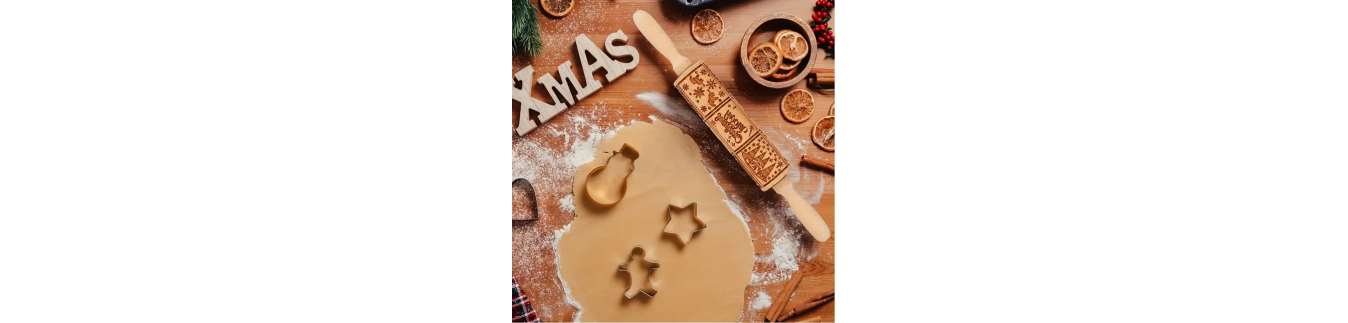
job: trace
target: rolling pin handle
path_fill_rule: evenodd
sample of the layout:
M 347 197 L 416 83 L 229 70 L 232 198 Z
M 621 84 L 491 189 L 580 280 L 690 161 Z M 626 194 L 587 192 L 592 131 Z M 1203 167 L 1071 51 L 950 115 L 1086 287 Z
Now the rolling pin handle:
M 692 65 L 692 62 L 680 54 L 671 39 L 664 31 L 652 16 L 643 10 L 637 10 L 633 15 L 634 21 L 638 29 L 646 39 L 650 43 L 655 47 L 660 54 L 670 61 L 676 74 L 682 74 L 686 69 Z
M 814 238 L 820 242 L 826 242 L 831 236 L 830 230 L 825 222 L 815 209 L 799 195 L 789 181 L 781 180 L 772 188 L 786 200 L 798 219 Z

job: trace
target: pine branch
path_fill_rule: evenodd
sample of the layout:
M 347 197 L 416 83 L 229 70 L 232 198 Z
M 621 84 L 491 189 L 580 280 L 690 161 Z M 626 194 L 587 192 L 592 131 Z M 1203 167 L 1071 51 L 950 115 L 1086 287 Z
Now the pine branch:
M 537 10 L 530 2 L 530 0 L 513 0 L 512 13 L 512 55 L 516 55 L 521 49 L 531 57 L 536 56 L 544 47 L 541 35 L 541 30 L 537 15 Z

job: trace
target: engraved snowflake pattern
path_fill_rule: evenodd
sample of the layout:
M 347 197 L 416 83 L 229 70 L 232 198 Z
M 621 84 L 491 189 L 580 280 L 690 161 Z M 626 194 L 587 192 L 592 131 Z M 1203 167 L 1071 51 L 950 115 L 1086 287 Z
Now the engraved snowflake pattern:
M 698 87 L 698 88 L 692 91 L 690 95 L 691 95 L 696 98 L 700 99 L 707 94 L 703 87 Z

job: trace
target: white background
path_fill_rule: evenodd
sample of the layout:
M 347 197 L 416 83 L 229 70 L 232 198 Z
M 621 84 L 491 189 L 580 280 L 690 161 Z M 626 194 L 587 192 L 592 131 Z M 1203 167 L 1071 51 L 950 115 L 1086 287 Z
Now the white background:
M 0 322 L 442 322 L 505 317 L 510 253 L 508 210 L 509 141 L 504 116 L 505 82 L 481 82 L 503 74 L 510 54 L 505 40 L 507 4 L 471 9 L 456 1 L 265 1 L 205 2 L 159 1 L 9 1 L 0 7 L 0 197 Z M 476 23 L 463 17 L 500 17 Z
M 1138 1 L 1103 3 L 1072 1 L 990 1 L 892 2 L 840 3 L 839 58 L 842 79 L 837 220 L 839 321 L 925 322 L 1348 321 L 1348 92 L 1348 9 L 1336 1 Z M 504 320 L 509 255 L 505 86 L 507 3 L 273 1 L 187 2 L 12 1 L 0 4 L 0 321 L 271 322 L 426 322 Z
M 1348 5 L 1341 1 L 921 1 L 894 4 L 884 8 L 840 2 L 838 18 L 871 22 L 867 31 L 839 30 L 839 94 L 838 253 L 839 322 L 873 318 L 876 307 L 899 322 L 1336 322 L 1348 320 L 1348 140 Z M 889 50 L 848 49 L 855 44 L 882 41 Z

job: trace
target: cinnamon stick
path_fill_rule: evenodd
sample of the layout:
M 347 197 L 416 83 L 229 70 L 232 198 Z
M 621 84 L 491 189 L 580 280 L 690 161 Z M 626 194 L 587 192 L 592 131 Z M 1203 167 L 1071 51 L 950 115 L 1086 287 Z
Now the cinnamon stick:
M 833 69 L 823 69 L 817 68 L 812 70 L 810 74 L 807 76 L 808 84 L 816 87 L 827 88 L 832 88 L 835 86 L 836 76 Z
M 814 157 L 810 157 L 807 155 L 802 155 L 801 160 L 801 165 L 810 166 L 818 168 L 823 170 L 831 174 L 835 173 L 835 166 L 832 164 Z
M 820 316 L 814 316 L 810 318 L 808 318 L 797 322 L 824 322 Z
M 819 78 L 816 77 L 812 78 L 807 78 L 807 84 L 813 87 L 827 89 L 831 89 L 836 87 L 836 80 L 833 78 Z
M 804 312 L 820 306 L 834 299 L 834 291 L 830 289 L 830 291 L 810 299 L 803 304 L 798 306 L 783 314 L 778 315 L 774 322 L 780 322 L 795 316 L 796 314 Z
M 792 294 L 804 275 L 803 270 L 799 270 L 794 273 L 792 278 L 778 294 L 774 300 L 774 304 L 770 306 L 767 314 L 764 318 L 764 322 L 778 322 L 772 319 L 782 312 Z

